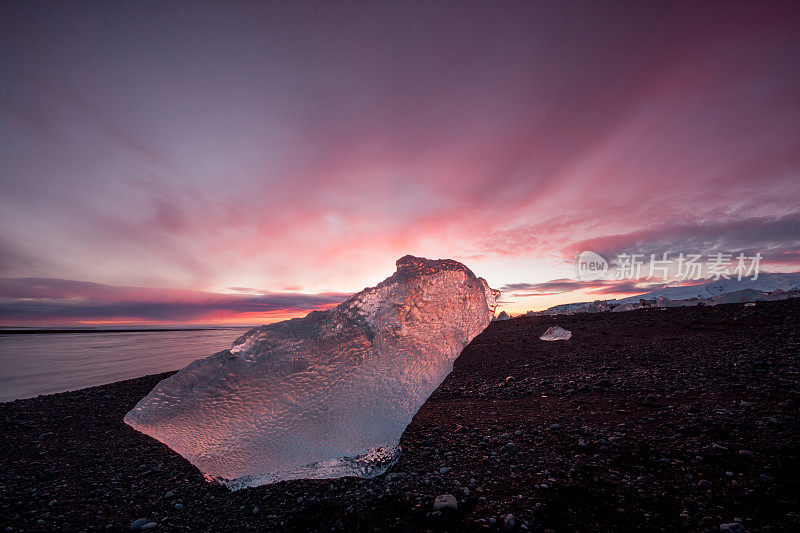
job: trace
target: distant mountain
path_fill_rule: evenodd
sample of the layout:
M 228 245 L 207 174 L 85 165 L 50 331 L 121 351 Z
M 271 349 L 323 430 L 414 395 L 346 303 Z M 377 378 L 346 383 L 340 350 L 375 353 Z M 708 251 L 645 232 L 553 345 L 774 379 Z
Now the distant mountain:
M 745 278 L 740 281 L 734 278 L 730 279 L 723 279 L 690 286 L 668 287 L 654 291 L 617 300 L 621 303 L 637 302 L 641 299 L 651 299 L 666 298 L 670 300 L 683 300 L 693 298 L 707 299 L 714 298 L 720 295 L 750 289 L 768 293 L 778 289 L 785 291 L 800 290 L 800 272 L 796 273 L 761 273 L 756 280 Z
M 746 278 L 741 280 L 733 279 L 722 279 L 689 286 L 673 286 L 617 300 L 600 300 L 593 302 L 578 302 L 558 305 L 539 312 L 529 311 L 527 316 L 570 314 L 587 312 L 592 313 L 610 311 L 621 312 L 641 308 L 640 300 L 654 300 L 657 307 L 673 307 L 691 305 L 714 305 L 722 303 L 733 303 L 783 299 L 791 297 L 797 297 L 800 290 L 800 272 L 796 273 L 761 273 L 756 280 Z

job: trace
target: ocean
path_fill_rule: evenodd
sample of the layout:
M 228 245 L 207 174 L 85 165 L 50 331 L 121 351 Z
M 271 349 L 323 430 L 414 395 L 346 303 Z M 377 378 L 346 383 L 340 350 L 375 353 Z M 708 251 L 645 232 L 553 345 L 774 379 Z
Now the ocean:
M 0 402 L 78 389 L 178 369 L 193 361 L 230 347 L 235 339 L 251 328 L 247 327 L 222 327 L 206 329 L 132 331 L 128 330 L 33 330 L 29 333 L 10 333 L 0 330 Z

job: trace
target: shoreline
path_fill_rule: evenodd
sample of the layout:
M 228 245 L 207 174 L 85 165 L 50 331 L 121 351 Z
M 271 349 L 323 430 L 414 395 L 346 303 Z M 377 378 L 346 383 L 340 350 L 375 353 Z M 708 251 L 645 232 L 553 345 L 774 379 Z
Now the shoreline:
M 111 329 L 107 328 L 103 329 L 89 329 L 71 328 L 59 329 L 55 328 L 45 329 L 33 329 L 29 330 L 18 328 L 0 329 L 0 335 L 16 335 L 29 334 L 33 335 L 44 334 L 57 334 L 110 333 L 138 333 L 192 331 L 205 331 L 235 329 L 244 329 L 248 326 L 236 327 L 188 327 L 142 328 Z
M 155 524 L 155 530 L 379 531 L 501 531 L 508 513 L 514 516 L 509 531 L 607 530 L 612 529 L 716 531 L 739 518 L 744 531 L 780 531 L 800 528 L 800 427 L 798 423 L 800 343 L 800 299 L 745 306 L 738 304 L 631 311 L 627 313 L 524 317 L 493 323 L 464 349 L 447 378 L 422 407 L 401 437 L 402 456 L 386 475 L 371 479 L 297 480 L 235 491 L 207 482 L 196 468 L 164 445 L 123 424 L 123 415 L 170 372 L 0 404 L 4 435 L 0 453 L 7 464 L 0 474 L 0 525 L 10 531 L 126 529 L 140 517 Z M 552 324 L 573 331 L 570 341 L 546 342 L 537 339 Z M 456 511 L 435 511 L 433 501 L 441 494 L 452 494 L 458 502 Z

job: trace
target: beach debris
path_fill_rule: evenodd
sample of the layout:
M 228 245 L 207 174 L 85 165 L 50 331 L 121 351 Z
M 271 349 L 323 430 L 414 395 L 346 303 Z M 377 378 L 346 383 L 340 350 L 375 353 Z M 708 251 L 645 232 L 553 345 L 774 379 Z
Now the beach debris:
M 462 349 L 492 321 L 499 293 L 459 262 L 406 256 L 397 261 L 397 272 L 376 286 L 365 289 L 333 309 L 253 329 L 235 341 L 232 348 L 194 362 L 160 383 L 123 418 L 128 425 L 166 444 L 200 469 L 209 480 L 219 481 L 234 489 L 297 478 L 323 478 L 347 476 L 373 477 L 384 473 L 395 459 L 400 436 L 419 408 L 444 379 Z
M 572 335 L 570 331 L 564 329 L 558 326 L 552 326 L 546 330 L 544 334 L 540 336 L 540 340 L 549 341 L 566 340 L 570 339 Z

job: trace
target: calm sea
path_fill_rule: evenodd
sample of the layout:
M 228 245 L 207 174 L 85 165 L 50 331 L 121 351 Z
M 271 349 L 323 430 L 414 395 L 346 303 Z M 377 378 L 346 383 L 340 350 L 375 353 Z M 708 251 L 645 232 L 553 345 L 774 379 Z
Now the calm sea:
M 181 368 L 192 361 L 230 347 L 232 342 L 250 328 L 239 327 L 198 330 L 166 331 L 128 331 L 21 333 L 9 334 L 0 332 L 0 402 L 58 392 L 68 391 Z

